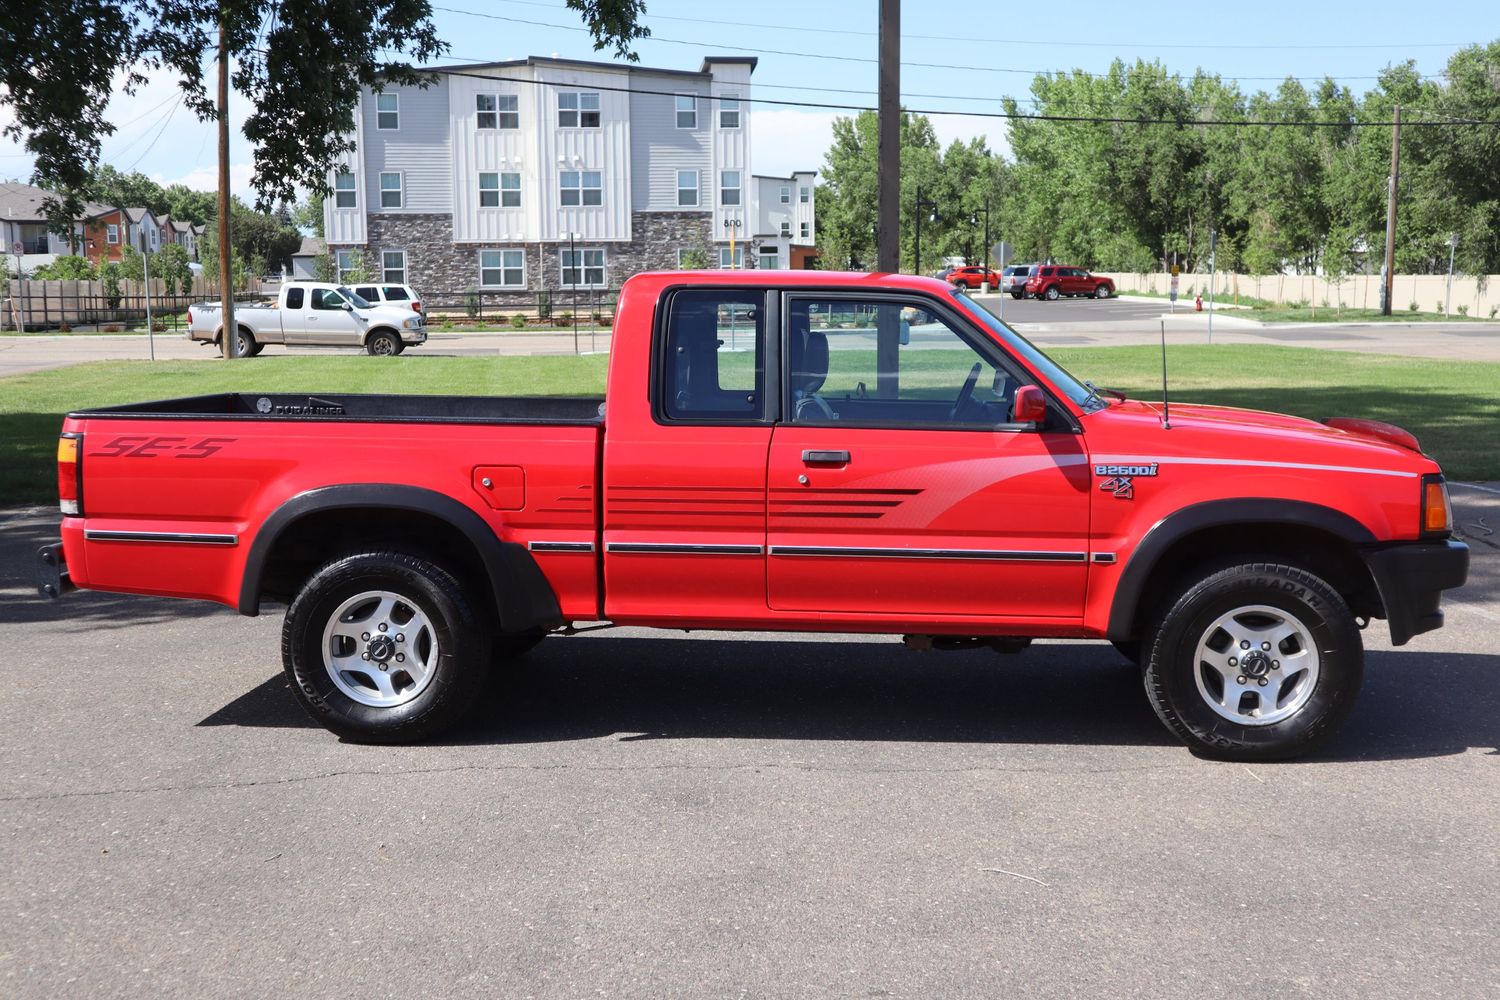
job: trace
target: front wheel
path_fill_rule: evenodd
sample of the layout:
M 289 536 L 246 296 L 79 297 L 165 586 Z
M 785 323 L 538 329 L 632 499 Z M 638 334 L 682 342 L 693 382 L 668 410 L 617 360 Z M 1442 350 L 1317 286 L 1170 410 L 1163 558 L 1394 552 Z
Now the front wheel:
M 283 663 L 294 693 L 311 717 L 334 733 L 355 742 L 401 744 L 424 740 L 453 726 L 467 714 L 483 684 L 490 658 L 490 632 L 455 577 L 439 565 L 414 555 L 375 551 L 350 555 L 327 564 L 312 577 L 289 606 L 282 633 Z
M 1338 592 L 1318 576 L 1294 566 L 1255 563 L 1230 566 L 1189 587 L 1166 613 L 1152 636 L 1143 671 L 1147 694 L 1162 723 L 1196 752 L 1219 759 L 1247 761 L 1283 759 L 1302 754 L 1330 736 L 1348 715 L 1363 679 L 1363 649 L 1354 616 Z
M 1095 297 L 1099 299 L 1107 299 L 1111 297 L 1111 291 L 1108 285 L 1100 285 L 1096 288 Z
M 401 343 L 398 337 L 392 332 L 383 330 L 370 335 L 366 345 L 367 352 L 372 356 L 395 356 L 400 353 Z

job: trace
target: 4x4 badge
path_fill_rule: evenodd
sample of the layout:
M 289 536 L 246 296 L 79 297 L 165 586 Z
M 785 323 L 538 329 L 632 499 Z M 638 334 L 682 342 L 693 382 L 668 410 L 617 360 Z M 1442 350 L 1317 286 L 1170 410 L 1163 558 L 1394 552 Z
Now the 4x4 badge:
M 1094 465 L 1095 474 L 1102 477 L 1109 477 L 1100 484 L 1099 489 L 1110 493 L 1117 499 L 1133 500 L 1134 494 L 1133 481 L 1135 477 L 1153 477 L 1157 475 L 1158 467 L 1156 463 L 1131 465 L 1103 464 Z
M 1134 495 L 1133 478 L 1126 476 L 1119 476 L 1108 479 L 1100 484 L 1100 490 L 1110 492 L 1115 498 L 1120 499 L 1132 500 Z

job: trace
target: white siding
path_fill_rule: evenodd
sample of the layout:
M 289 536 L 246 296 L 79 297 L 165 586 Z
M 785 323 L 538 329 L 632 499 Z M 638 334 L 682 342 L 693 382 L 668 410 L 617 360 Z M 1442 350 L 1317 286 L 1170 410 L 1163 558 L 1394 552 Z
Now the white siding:
M 377 101 L 368 93 L 361 103 L 361 128 L 364 140 L 364 190 L 370 199 L 365 210 L 370 213 L 449 213 L 453 211 L 450 158 L 448 76 L 439 76 L 438 82 L 425 89 L 414 87 L 387 87 L 384 92 L 399 96 L 399 129 L 377 130 Z M 403 204 L 400 209 L 380 207 L 379 176 L 383 172 L 402 173 Z
M 369 193 L 364 184 L 364 141 L 362 123 L 364 119 L 364 105 L 371 102 L 369 96 L 362 92 L 355 110 L 356 132 L 349 137 L 355 142 L 355 149 L 348 155 L 347 166 L 355 177 L 356 191 L 356 206 L 352 209 L 340 209 L 336 207 L 336 192 L 330 190 L 324 201 L 325 227 L 325 240 L 330 245 L 364 245 L 367 241 L 366 217 Z M 330 174 L 328 181 L 331 190 L 334 182 L 334 174 Z
M 536 239 L 554 242 L 570 231 L 578 232 L 580 243 L 631 240 L 630 95 L 624 91 L 631 79 L 627 71 L 587 70 L 573 67 L 538 65 L 533 68 L 538 80 L 551 86 L 532 86 L 533 107 L 539 126 L 541 177 Z M 557 90 L 589 90 L 592 83 L 621 89 L 600 91 L 601 128 L 559 128 L 557 124 Z M 558 175 L 561 170 L 598 170 L 603 172 L 603 206 L 563 207 L 560 203 Z
M 698 125 L 693 129 L 676 128 L 675 97 L 660 93 L 632 93 L 630 103 L 630 125 L 632 137 L 632 200 L 635 211 L 711 211 L 716 184 L 713 174 L 713 138 L 716 111 L 707 80 L 639 72 L 632 76 L 632 86 L 642 90 L 697 95 Z M 677 202 L 677 175 L 680 170 L 694 170 L 699 176 L 699 205 L 695 208 L 680 207 Z
M 725 241 L 730 237 L 725 220 L 737 220 L 740 224 L 734 239 L 742 241 L 753 235 L 757 204 L 756 188 L 750 173 L 750 125 L 749 121 L 750 67 L 742 63 L 709 64 L 709 69 L 713 76 L 712 91 L 714 95 L 731 94 L 741 100 L 741 126 L 736 129 L 720 129 L 715 101 L 712 115 L 714 158 L 711 192 L 714 210 L 712 226 L 716 240 Z M 736 207 L 726 207 L 721 204 L 720 190 L 722 173 L 729 170 L 739 170 L 741 182 L 741 204 Z
M 502 71 L 488 71 L 494 80 L 483 80 L 468 76 L 449 77 L 448 112 L 451 121 L 452 167 L 450 183 L 453 194 L 454 241 L 494 243 L 535 239 L 540 217 L 539 193 L 544 180 L 537 142 L 538 123 L 534 97 L 535 86 L 524 82 L 532 76 L 529 66 Z M 521 176 L 521 208 L 480 208 L 477 176 L 482 172 L 519 172 Z M 519 129 L 477 129 L 476 94 L 515 95 L 518 99 Z

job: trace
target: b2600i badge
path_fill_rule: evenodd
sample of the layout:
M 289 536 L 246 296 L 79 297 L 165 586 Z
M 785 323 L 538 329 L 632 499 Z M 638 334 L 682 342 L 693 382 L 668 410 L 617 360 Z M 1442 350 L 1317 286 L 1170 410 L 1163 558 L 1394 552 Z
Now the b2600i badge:
M 1159 466 L 1155 463 L 1135 465 L 1121 465 L 1099 464 L 1094 467 L 1096 476 L 1107 477 L 1100 485 L 1098 489 L 1111 493 L 1116 499 L 1133 500 L 1134 494 L 1133 478 L 1138 477 L 1156 477 Z

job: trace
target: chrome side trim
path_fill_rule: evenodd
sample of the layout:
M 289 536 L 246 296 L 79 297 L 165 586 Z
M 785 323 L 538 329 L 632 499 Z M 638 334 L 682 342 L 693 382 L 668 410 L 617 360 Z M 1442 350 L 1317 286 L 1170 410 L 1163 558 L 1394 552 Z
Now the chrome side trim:
M 238 536 L 230 534 L 209 534 L 116 530 L 94 530 L 86 529 L 84 534 L 87 541 L 141 542 L 175 544 L 193 544 L 235 546 L 238 542 Z
M 757 545 L 714 544 L 660 543 L 608 542 L 605 547 L 606 553 L 637 554 L 655 553 L 660 554 L 723 555 L 761 555 L 764 547 Z
M 1112 564 L 1116 562 L 1116 554 L 1112 552 L 1095 552 L 1092 557 L 1092 561 L 1097 564 Z
M 1088 555 L 1083 552 L 961 549 L 878 548 L 818 546 L 772 546 L 769 553 L 774 556 L 852 558 L 882 558 L 907 559 L 1061 562 L 1084 562 Z
M 595 549 L 593 542 L 548 541 L 530 541 L 527 546 L 529 551 L 540 552 L 566 552 L 593 553 Z

